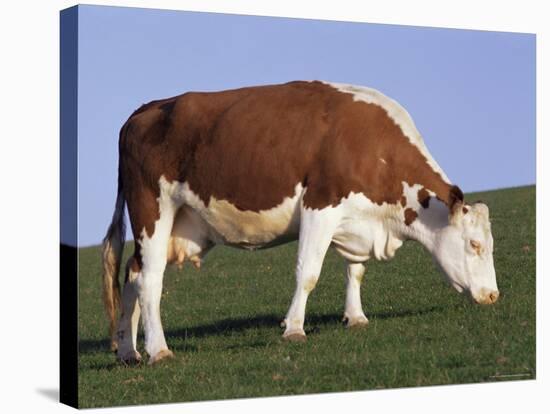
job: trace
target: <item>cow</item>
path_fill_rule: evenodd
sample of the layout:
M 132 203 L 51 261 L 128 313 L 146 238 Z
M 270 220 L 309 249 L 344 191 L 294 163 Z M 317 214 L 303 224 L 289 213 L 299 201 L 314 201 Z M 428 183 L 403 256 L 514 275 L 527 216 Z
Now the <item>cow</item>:
M 478 304 L 493 304 L 499 297 L 493 260 L 493 244 L 488 207 L 481 202 L 466 204 L 462 191 L 450 180 L 429 153 L 411 117 L 401 105 L 373 88 L 317 81 L 296 81 L 278 85 L 265 85 L 215 92 L 191 92 L 145 104 L 135 111 L 121 128 L 119 139 L 118 189 L 114 214 L 103 243 L 103 297 L 110 323 L 111 345 L 119 360 L 129 363 L 142 361 L 136 346 L 138 323 L 142 317 L 146 350 L 151 364 L 173 356 L 167 345 L 161 323 L 160 306 L 164 270 L 168 262 L 180 265 L 187 259 L 199 267 L 206 253 L 217 244 L 250 250 L 263 249 L 298 239 L 295 292 L 283 323 L 285 340 L 304 341 L 306 336 L 303 328 L 307 298 L 317 283 L 326 251 L 331 245 L 347 262 L 344 318 L 348 326 L 365 326 L 368 322 L 359 297 L 367 259 L 390 260 L 405 240 L 417 240 L 427 249 L 451 286 Z M 124 286 L 121 296 L 118 278 L 125 232 L 124 212 L 127 205 L 134 241 L 134 251 L 126 265 Z M 119 306 L 122 313 L 117 325 L 116 321 Z

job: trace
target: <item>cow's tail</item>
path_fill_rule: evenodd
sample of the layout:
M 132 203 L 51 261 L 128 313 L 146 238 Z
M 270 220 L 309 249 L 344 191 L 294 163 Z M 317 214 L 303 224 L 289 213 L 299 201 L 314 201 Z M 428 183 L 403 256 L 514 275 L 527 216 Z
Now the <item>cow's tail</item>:
M 119 173 L 116 205 L 111 224 L 103 241 L 102 257 L 103 261 L 103 301 L 109 320 L 109 330 L 111 338 L 111 349 L 116 352 L 117 344 L 115 334 L 117 314 L 117 310 L 120 306 L 121 300 L 119 278 L 118 276 L 121 262 L 125 239 L 125 230 L 124 213 L 125 201 L 121 178 Z

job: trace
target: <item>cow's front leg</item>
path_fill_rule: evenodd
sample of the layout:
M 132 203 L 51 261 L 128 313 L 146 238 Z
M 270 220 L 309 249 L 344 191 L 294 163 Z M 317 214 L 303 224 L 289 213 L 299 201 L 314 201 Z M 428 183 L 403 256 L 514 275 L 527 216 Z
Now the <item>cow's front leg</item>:
M 310 292 L 314 289 L 320 274 L 324 257 L 332 239 L 335 230 L 339 222 L 339 208 L 328 207 L 321 210 L 314 210 L 302 207 L 299 241 L 298 255 L 296 271 L 296 288 L 292 302 L 283 324 L 286 328 L 283 335 L 284 339 L 292 341 L 305 341 L 306 337 L 303 327 L 304 323 L 306 302 Z
M 360 263 L 347 263 L 346 288 L 346 295 L 344 319 L 348 327 L 359 327 L 368 325 L 368 320 L 363 311 L 360 296 L 360 287 L 366 268 L 364 264 Z

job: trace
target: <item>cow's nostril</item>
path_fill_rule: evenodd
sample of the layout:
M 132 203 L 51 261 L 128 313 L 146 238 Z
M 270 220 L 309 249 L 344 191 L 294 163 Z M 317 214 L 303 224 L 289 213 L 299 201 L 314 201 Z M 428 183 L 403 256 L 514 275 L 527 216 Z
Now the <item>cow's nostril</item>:
M 497 300 L 499 296 L 499 292 L 498 291 L 494 291 L 489 294 L 489 296 L 491 303 L 495 303 Z

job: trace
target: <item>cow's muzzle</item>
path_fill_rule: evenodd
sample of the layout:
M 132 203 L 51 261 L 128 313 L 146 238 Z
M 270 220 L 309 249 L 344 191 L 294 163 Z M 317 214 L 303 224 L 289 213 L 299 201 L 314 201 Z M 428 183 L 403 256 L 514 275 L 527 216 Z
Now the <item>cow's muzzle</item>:
M 485 289 L 478 295 L 472 295 L 472 298 L 475 303 L 480 304 L 488 305 L 493 304 L 497 301 L 500 295 L 499 291 L 497 290 L 485 290 Z

